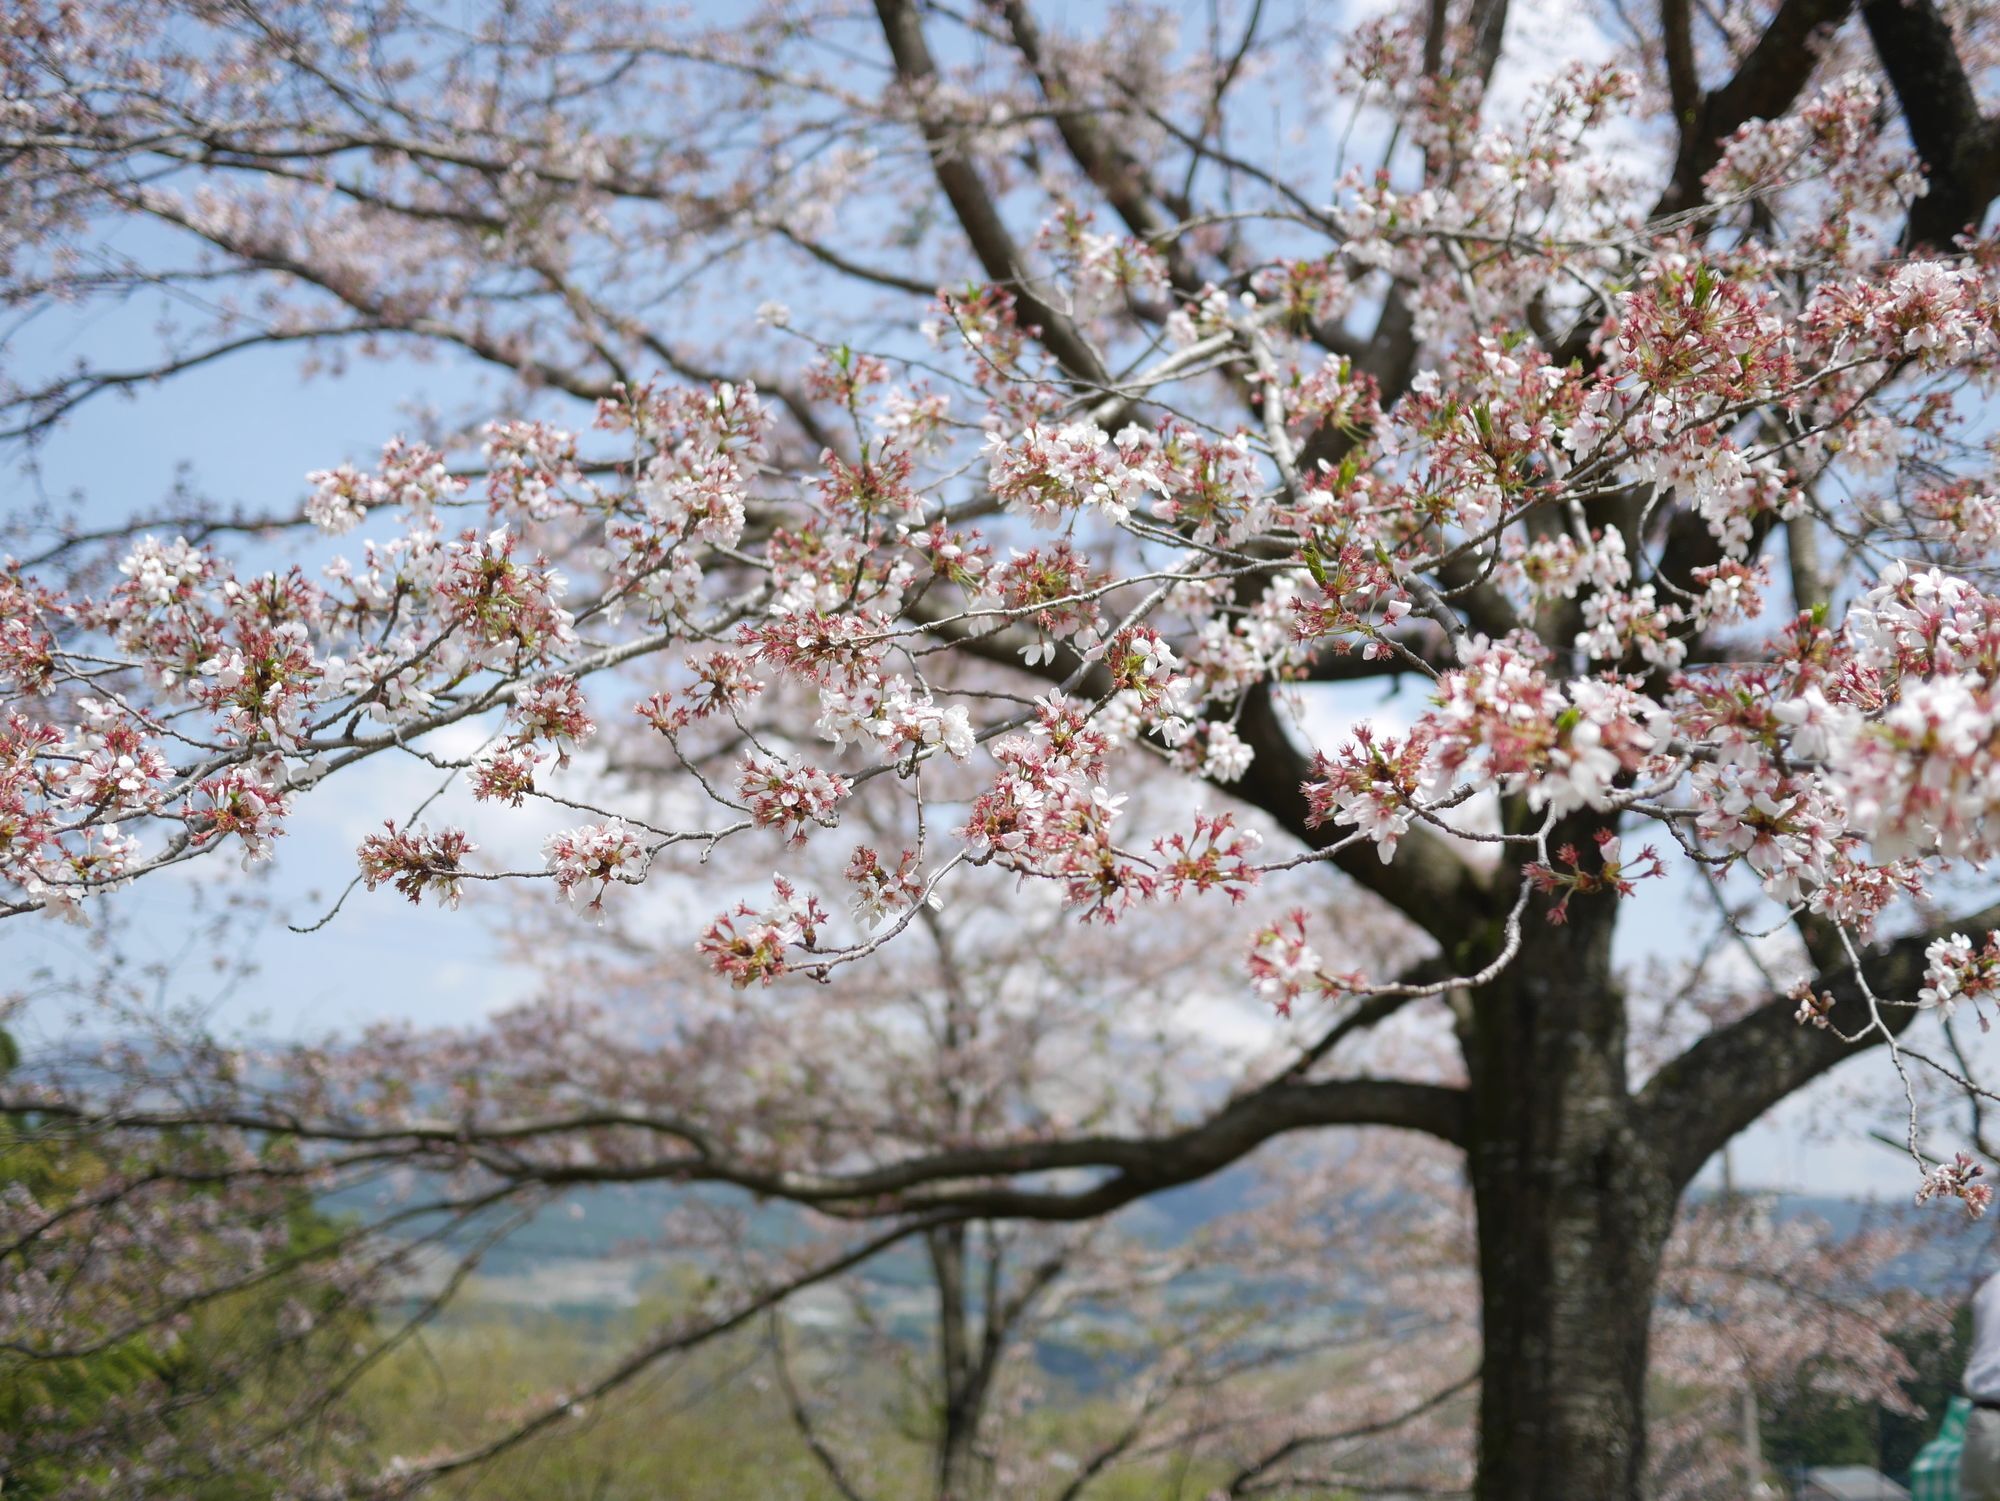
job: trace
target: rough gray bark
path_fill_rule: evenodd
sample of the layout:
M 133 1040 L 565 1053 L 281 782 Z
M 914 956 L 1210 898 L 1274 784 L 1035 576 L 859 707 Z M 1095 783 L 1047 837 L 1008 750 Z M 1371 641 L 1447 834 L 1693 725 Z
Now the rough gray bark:
M 1458 1023 L 1469 1088 L 1464 1150 L 1477 1210 L 1483 1350 L 1476 1501 L 1639 1501 L 1644 1493 L 1648 1332 L 1661 1256 L 1684 1190 L 1713 1154 L 1763 1112 L 1858 1050 L 1839 1036 L 1864 1033 L 1873 1019 L 1860 978 L 1819 932 L 1806 934 L 1823 967 L 1815 986 L 1836 996 L 1832 1031 L 1797 1024 L 1789 997 L 1776 997 L 1698 1043 L 1634 1091 L 1627 1076 L 1627 1002 L 1610 965 L 1618 899 L 1600 895 L 1572 899 L 1566 925 L 1549 925 L 1544 900 L 1532 903 L 1519 958 L 1499 978 L 1473 994 Z M 1920 985 L 1927 931 L 1881 945 L 1861 956 L 1868 989 L 1905 999 Z M 1560 825 L 1549 843 L 1587 846 L 1593 827 L 1586 815 Z M 1956 926 L 1982 930 L 2000 923 L 2000 907 L 1961 918 Z M 1883 1025 L 1899 1032 L 1916 1014 L 1904 1005 L 1883 1010 Z M 1492 947 L 1493 935 L 1473 932 L 1465 940 L 1468 954 Z
M 1501 977 L 1474 993 L 1459 1026 L 1471 1093 L 1467 1167 L 1477 1209 L 1484 1365 L 1479 1421 L 1477 1501 L 1638 1501 L 1645 1453 L 1644 1401 L 1650 1307 L 1662 1252 L 1679 1193 L 1643 1129 L 1627 1079 L 1625 1006 L 1609 962 L 1617 901 L 1602 897 L 1574 899 L 1566 925 L 1549 925 L 1535 902 L 1520 958 Z M 1587 844 L 1588 824 L 1574 818 L 1553 843 Z

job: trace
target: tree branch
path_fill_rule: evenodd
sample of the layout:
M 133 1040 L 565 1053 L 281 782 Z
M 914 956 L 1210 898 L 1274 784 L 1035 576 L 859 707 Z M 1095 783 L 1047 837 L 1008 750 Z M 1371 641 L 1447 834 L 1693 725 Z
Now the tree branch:
M 1662 1144 L 1674 1182 L 1685 1185 L 1717 1150 L 1773 1106 L 1824 1072 L 1883 1040 L 1879 1031 L 1869 1031 L 1858 1044 L 1843 1041 L 1836 1031 L 1852 1036 L 1870 1029 L 1873 1018 L 1853 966 L 1823 971 L 1812 982 L 1815 991 L 1831 991 L 1836 1001 L 1828 1030 L 1796 1022 L 1794 1001 L 1774 997 L 1746 1016 L 1700 1040 L 1659 1071 L 1640 1092 L 1637 1103 L 1649 1138 Z M 2000 905 L 1869 951 L 1863 962 L 1868 985 L 1877 995 L 1913 998 L 1924 970 L 1924 947 L 1946 932 L 2000 927 Z M 1907 1027 L 1917 1015 L 1913 1006 L 1885 1007 L 1881 1021 L 1894 1033 Z
M 1158 1136 L 1095 1135 L 969 1147 L 839 1172 L 795 1171 L 724 1158 L 678 1123 L 621 1113 L 596 1116 L 690 1140 L 693 1149 L 685 1154 L 600 1163 L 534 1159 L 511 1149 L 512 1143 L 577 1131 L 576 1118 L 495 1124 L 412 1123 L 404 1127 L 370 1127 L 234 1108 L 100 1114 L 81 1104 L 28 1097 L 0 1100 L 0 1112 L 31 1112 L 107 1129 L 171 1131 L 192 1126 L 219 1125 L 303 1142 L 406 1142 L 411 1166 L 478 1167 L 510 1183 L 552 1185 L 657 1182 L 722 1184 L 849 1218 L 880 1218 L 895 1213 L 940 1210 L 953 1219 L 973 1217 L 1069 1221 L 1093 1218 L 1153 1192 L 1204 1177 L 1241 1158 L 1274 1135 L 1330 1125 L 1373 1125 L 1420 1131 L 1459 1145 L 1466 1131 L 1462 1090 L 1361 1076 L 1311 1084 L 1282 1078 L 1238 1097 L 1204 1121 Z M 1116 1175 L 1087 1189 L 1065 1192 L 976 1185 L 976 1181 L 1078 1169 L 1110 1169 Z
M 1334 864 L 1363 887 L 1386 901 L 1452 952 L 1472 933 L 1484 926 L 1490 897 L 1477 876 L 1440 835 L 1415 827 L 1404 835 L 1391 862 L 1383 865 L 1373 843 L 1361 840 L 1331 857 Z M 1236 731 L 1255 754 L 1251 766 L 1232 791 L 1276 819 L 1285 830 L 1316 850 L 1333 845 L 1353 831 L 1345 826 L 1308 827 L 1308 805 L 1302 788 L 1312 764 L 1294 743 L 1274 705 L 1269 684 L 1259 684 L 1245 695 Z
M 1046 52 L 1036 20 L 1023 0 L 1002 0 L 1001 9 L 1016 45 L 1046 99 L 1055 109 L 1055 123 L 1074 160 L 1134 235 L 1155 245 L 1165 258 L 1171 285 L 1185 297 L 1198 293 L 1203 282 L 1177 238 L 1169 234 L 1169 223 L 1156 209 L 1147 191 L 1147 173 L 1132 155 L 1101 129 L 1094 114 L 1077 108 L 1063 76 Z
M 1909 246 L 1948 250 L 1955 236 L 1977 225 L 2000 188 L 2000 123 L 1982 117 L 1948 22 L 1932 0 L 1867 0 L 1860 9 L 1876 52 L 1894 88 L 1908 131 L 1928 174 L 1929 191 L 1913 205 L 1904 238 Z
M 876 9 L 900 79 L 913 98 L 935 176 L 989 279 L 1010 289 L 1025 322 L 1039 327 L 1041 341 L 1069 375 L 1092 386 L 1107 387 L 1112 379 L 1097 354 L 1068 317 L 1033 292 L 1018 251 L 1004 221 L 971 162 L 930 107 L 926 97 L 936 86 L 937 73 L 912 0 L 876 0 Z
M 1690 0 L 1661 0 L 1661 17 L 1664 57 L 1674 121 L 1684 135 L 1697 123 L 1701 104 L 1700 87 L 1693 48 Z
M 1673 177 L 1652 211 L 1655 222 L 1699 208 L 1706 199 L 1701 179 L 1720 160 L 1722 143 L 1750 120 L 1777 118 L 1796 100 L 1818 63 L 1815 35 L 1833 30 L 1847 17 L 1854 0 L 1783 0 L 1767 28 L 1728 82 L 1703 96 L 1691 119 L 1681 118 L 1678 96 L 1675 109 L 1682 128 Z M 1668 0 L 1669 12 L 1677 0 Z

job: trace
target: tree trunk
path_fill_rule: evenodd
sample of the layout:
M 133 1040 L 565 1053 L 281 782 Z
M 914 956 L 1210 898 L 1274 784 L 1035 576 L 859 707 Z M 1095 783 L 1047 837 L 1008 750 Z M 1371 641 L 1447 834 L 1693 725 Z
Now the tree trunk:
M 982 1479 L 976 1445 L 984 1395 L 984 1380 L 972 1347 L 965 1275 L 966 1230 L 961 1224 L 931 1230 L 927 1239 L 939 1301 L 940 1427 L 936 1442 L 937 1501 L 976 1501 Z
M 1572 899 L 1567 925 L 1549 925 L 1540 899 L 1531 905 L 1519 957 L 1498 980 L 1475 993 L 1461 1027 L 1473 1107 L 1468 1164 L 1478 1217 L 1484 1348 L 1476 1501 L 1640 1501 L 1645 1457 L 1645 1386 L 1649 1318 L 1661 1254 L 1678 1196 L 1655 1148 L 1636 1129 L 1626 1078 L 1625 1000 L 1611 979 L 1610 942 L 1616 899 L 1598 895 Z

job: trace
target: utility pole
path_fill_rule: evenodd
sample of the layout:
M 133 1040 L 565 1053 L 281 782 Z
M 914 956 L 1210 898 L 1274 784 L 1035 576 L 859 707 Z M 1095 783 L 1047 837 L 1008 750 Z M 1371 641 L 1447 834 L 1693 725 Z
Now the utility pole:
M 1764 1470 L 1762 1458 L 1758 1400 L 1754 1385 L 1747 1377 L 1742 1392 L 1742 1416 L 1745 1463 L 1746 1495 L 1756 1501 L 1771 1494 L 1763 1478 Z
M 1762 1456 L 1759 1405 L 1754 1378 L 1746 1363 L 1740 1403 L 1744 1468 L 1745 1494 L 1747 1501 L 1762 1501 L 1773 1494 L 1765 1482 Z M 1733 1168 L 1732 1144 L 1725 1144 L 1721 1152 L 1722 1196 L 1725 1209 L 1734 1213 L 1738 1208 Z

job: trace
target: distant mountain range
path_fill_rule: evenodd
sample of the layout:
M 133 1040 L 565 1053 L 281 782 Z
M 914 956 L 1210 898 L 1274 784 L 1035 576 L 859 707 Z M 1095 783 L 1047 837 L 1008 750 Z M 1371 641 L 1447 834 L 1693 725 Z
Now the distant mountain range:
M 725 1189 L 660 1184 L 590 1188 L 566 1193 L 484 1255 L 480 1269 L 480 1295 L 522 1308 L 579 1314 L 628 1306 L 678 1260 L 659 1240 L 669 1211 L 692 1195 L 720 1202 L 740 1197 Z M 1993 1227 L 1947 1209 L 1886 1205 L 1878 1201 L 1761 1193 L 1748 1196 L 1781 1221 L 1809 1215 L 1843 1238 L 1884 1222 L 1917 1223 L 1925 1233 L 1918 1247 L 1885 1268 L 1883 1285 L 1921 1287 L 1946 1296 L 1969 1291 L 1979 1277 L 1994 1269 Z M 1260 1182 L 1253 1168 L 1238 1167 L 1149 1198 L 1124 1212 L 1125 1230 L 1162 1247 L 1177 1244 L 1204 1227 L 1246 1209 Z M 802 1214 L 787 1204 L 765 1204 L 750 1216 L 751 1234 L 764 1245 L 780 1245 L 806 1235 Z M 923 1258 L 911 1253 L 885 1256 L 864 1274 L 888 1296 L 899 1288 L 915 1291 L 928 1283 Z M 384 1204 L 376 1195 L 346 1190 L 322 1201 L 331 1212 L 367 1215 Z M 413 1237 L 435 1227 L 414 1221 L 404 1231 Z M 463 1247 L 472 1237 L 463 1232 L 447 1243 Z

